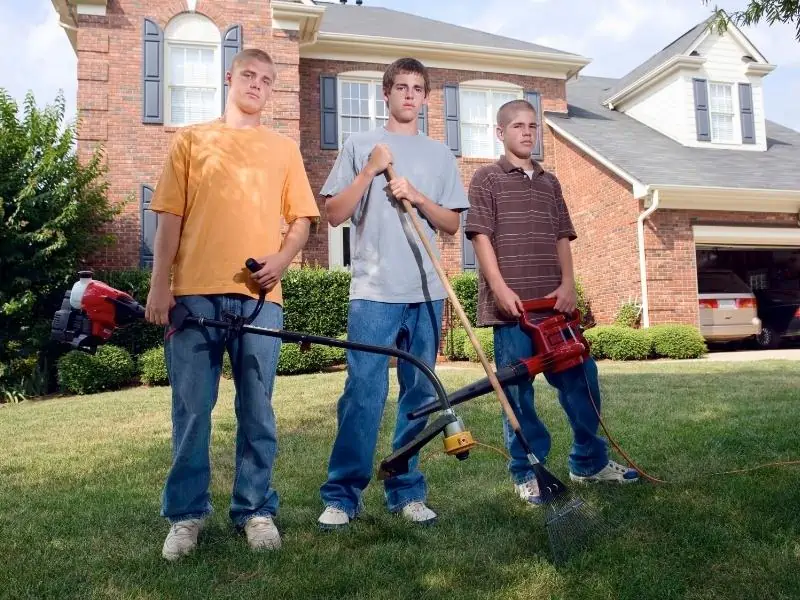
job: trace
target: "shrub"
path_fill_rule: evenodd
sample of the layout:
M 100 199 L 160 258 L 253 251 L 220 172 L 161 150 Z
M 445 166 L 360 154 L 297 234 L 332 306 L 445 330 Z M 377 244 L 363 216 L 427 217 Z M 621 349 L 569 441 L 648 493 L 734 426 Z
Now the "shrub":
M 58 362 L 58 377 L 61 387 L 66 391 L 77 394 L 89 394 L 101 391 L 118 389 L 130 383 L 135 374 L 135 363 L 129 352 L 124 349 L 111 345 L 105 345 L 100 347 L 94 355 L 74 350 L 69 352 L 61 357 Z
M 688 325 L 673 324 L 655 325 L 649 329 L 652 335 L 654 351 L 658 356 L 676 359 L 682 359 L 697 358 L 704 355 L 708 350 L 704 339 L 696 327 Z
M 163 347 L 157 347 L 146 351 L 138 358 L 139 366 L 139 370 L 141 382 L 147 385 L 168 385 L 169 381 Z
M 277 373 L 281 375 L 290 375 L 316 372 L 335 364 L 339 364 L 345 360 L 345 350 L 338 348 L 314 344 L 307 350 L 301 350 L 300 344 L 292 342 L 284 342 L 281 347 Z
M 464 351 L 465 343 L 468 343 L 468 337 L 466 331 L 463 327 L 458 327 L 448 331 L 446 335 L 444 354 L 449 360 L 466 360 L 467 357 Z
M 282 280 L 282 287 L 285 305 L 284 329 L 334 338 L 347 330 L 348 301 L 350 282 L 350 275 L 348 271 L 305 267 L 287 270 Z
M 477 328 L 473 330 L 478 341 L 484 353 L 489 361 L 494 361 L 494 339 L 493 330 L 490 326 L 485 328 Z M 474 362 L 480 362 L 478 356 L 477 352 L 473 346 L 468 336 L 465 331 L 463 349 L 464 353 L 469 361 Z
M 114 241 L 106 226 L 111 223 L 121 207 L 110 204 L 106 195 L 105 169 L 101 149 L 80 161 L 75 144 L 75 125 L 64 123 L 65 97 L 60 93 L 53 104 L 39 110 L 32 94 L 28 93 L 20 108 L 6 91 L 0 89 L 0 274 L 0 361 L 9 362 L 13 359 L 38 353 L 47 346 L 53 313 L 58 309 L 65 292 L 75 281 L 77 272 L 87 257 Z
M 478 287 L 478 277 L 476 273 L 472 272 L 465 272 L 449 278 L 451 285 L 471 325 L 475 327 L 477 323 Z M 455 311 L 451 306 L 452 314 L 452 319 L 454 323 L 461 323 Z
M 591 346 L 592 355 L 596 358 L 609 358 L 613 360 L 642 360 L 647 358 L 652 354 L 653 341 L 649 330 L 636 329 L 614 325 L 592 327 L 583 334 Z
M 629 301 L 622 304 L 613 324 L 626 327 L 637 327 L 641 313 L 641 305 L 633 301 Z
M 585 289 L 580 278 L 576 278 L 577 309 L 581 312 L 581 321 L 584 327 L 591 327 L 594 323 L 594 318 L 591 312 L 591 308 L 586 296 Z

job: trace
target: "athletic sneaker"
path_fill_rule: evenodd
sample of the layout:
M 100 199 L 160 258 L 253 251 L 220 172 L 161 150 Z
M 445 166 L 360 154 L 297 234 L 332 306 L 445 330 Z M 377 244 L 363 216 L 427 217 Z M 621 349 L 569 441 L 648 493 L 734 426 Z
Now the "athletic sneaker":
M 163 545 L 162 551 L 162 555 L 166 560 L 173 561 L 178 559 L 190 553 L 196 548 L 198 536 L 204 525 L 203 519 L 189 519 L 173 523 Z
M 250 518 L 247 522 L 244 529 L 250 548 L 254 550 L 271 549 L 279 549 L 281 546 L 281 540 L 279 532 L 272 517 L 268 516 L 258 516 Z
M 418 501 L 416 502 L 411 502 L 402 509 L 402 515 L 408 520 L 415 523 L 427 525 L 435 523 L 437 519 L 437 514 L 425 505 L 423 502 Z
M 570 472 L 570 479 L 575 482 L 588 483 L 594 483 L 598 482 L 609 483 L 617 483 L 624 484 L 636 482 L 639 478 L 639 473 L 634 469 L 623 466 L 611 460 L 604 468 L 594 475 L 588 476 L 580 476 Z
M 339 529 L 345 528 L 349 525 L 350 519 L 346 512 L 332 506 L 327 506 L 318 519 L 318 523 L 320 528 L 328 530 Z
M 529 504 L 538 505 L 542 504 L 542 500 L 537 480 L 533 479 L 520 484 L 515 484 L 515 489 L 522 500 Z

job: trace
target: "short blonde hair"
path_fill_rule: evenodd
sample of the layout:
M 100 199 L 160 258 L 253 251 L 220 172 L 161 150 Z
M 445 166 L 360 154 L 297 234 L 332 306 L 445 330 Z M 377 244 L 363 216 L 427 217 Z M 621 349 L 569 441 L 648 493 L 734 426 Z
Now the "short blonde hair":
M 254 59 L 272 66 L 275 71 L 275 65 L 270 55 L 266 51 L 256 48 L 248 48 L 237 53 L 232 60 L 230 70 L 232 73 L 240 62 L 250 59 Z

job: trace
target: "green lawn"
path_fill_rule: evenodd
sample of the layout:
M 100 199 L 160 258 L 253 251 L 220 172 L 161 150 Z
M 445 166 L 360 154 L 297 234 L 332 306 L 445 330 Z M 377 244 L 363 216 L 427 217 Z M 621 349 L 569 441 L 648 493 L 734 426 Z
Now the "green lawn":
M 314 525 L 321 508 L 319 493 L 335 428 L 335 403 L 344 381 L 344 373 L 279 378 L 274 402 L 279 419 L 280 453 L 274 478 L 281 498 L 282 551 L 254 555 L 226 521 L 233 466 L 234 422 L 231 383 L 224 380 L 215 415 L 213 442 L 213 492 L 216 511 L 195 555 L 168 565 L 159 556 L 167 525 L 158 515 L 161 489 L 170 456 L 169 390 L 142 388 L 94 396 L 62 398 L 0 407 L 0 598 L 387 598 L 742 599 L 800 598 L 800 467 L 773 467 L 725 477 L 704 474 L 800 457 L 800 385 L 794 363 L 697 363 L 601 364 L 607 424 L 625 449 L 651 474 L 676 483 L 573 489 L 623 523 L 618 534 L 559 568 L 551 561 L 544 527 L 537 509 L 525 507 L 514 497 L 503 457 L 488 450 L 475 451 L 465 463 L 441 454 L 441 437 L 422 450 L 423 468 L 429 477 L 430 503 L 441 515 L 434 528 L 417 528 L 384 511 L 379 484 L 368 488 L 365 515 L 347 532 L 323 534 Z M 554 435 L 549 468 L 567 483 L 568 427 L 551 388 L 537 382 L 540 413 Z M 497 446 L 502 444 L 498 403 L 488 395 L 457 408 L 477 440 Z M 448 390 L 482 377 L 480 368 L 440 370 Z M 377 459 L 388 454 L 396 388 L 392 386 Z

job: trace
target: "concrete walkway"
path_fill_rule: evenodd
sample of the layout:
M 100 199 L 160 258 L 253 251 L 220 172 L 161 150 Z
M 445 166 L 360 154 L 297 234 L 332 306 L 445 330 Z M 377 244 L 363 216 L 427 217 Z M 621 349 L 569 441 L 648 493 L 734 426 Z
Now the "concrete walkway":
M 705 360 L 713 361 L 742 362 L 747 362 L 765 360 L 781 360 L 800 361 L 800 349 L 795 348 L 789 349 L 763 350 L 728 351 L 722 352 L 712 352 L 706 355 Z

